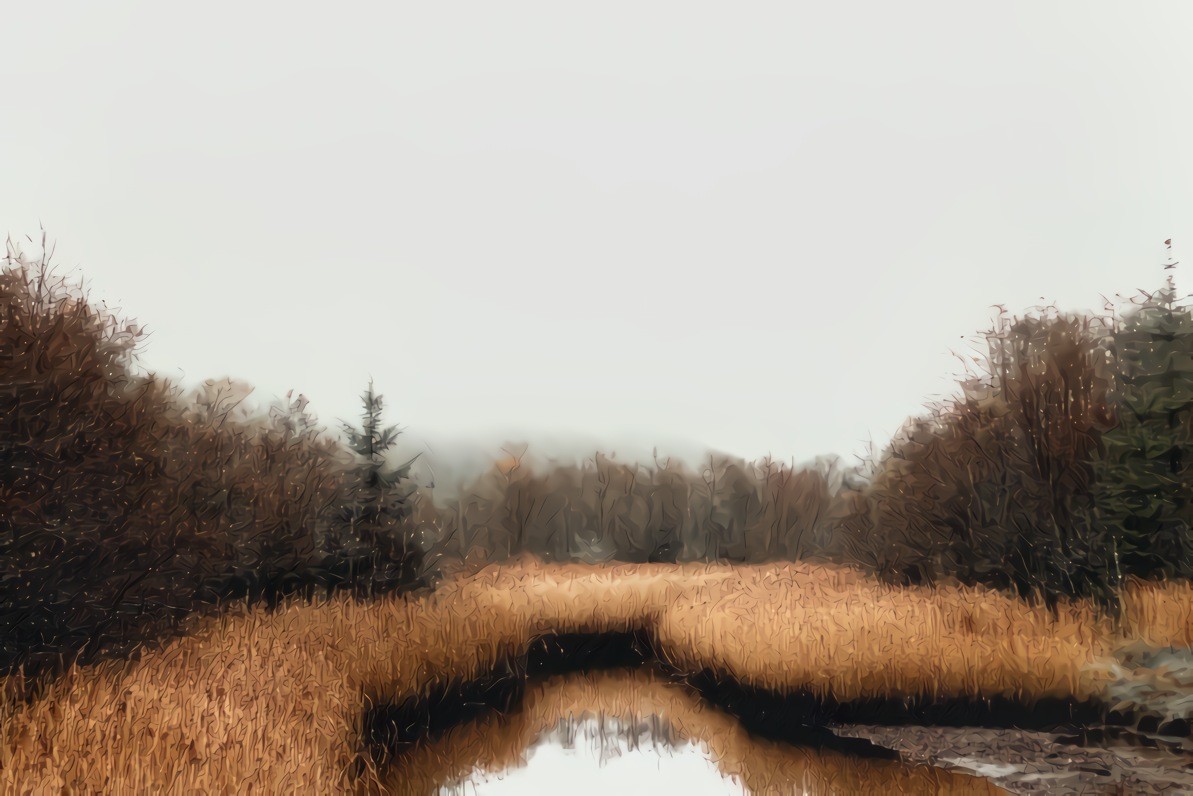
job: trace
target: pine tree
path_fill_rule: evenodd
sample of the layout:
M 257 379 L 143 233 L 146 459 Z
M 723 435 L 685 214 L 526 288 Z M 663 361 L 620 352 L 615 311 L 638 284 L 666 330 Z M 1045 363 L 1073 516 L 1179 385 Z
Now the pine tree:
M 346 577 L 357 589 L 369 594 L 396 589 L 412 588 L 420 583 L 422 552 L 411 533 L 411 497 L 417 487 L 409 483 L 410 470 L 418 456 L 396 467 L 389 465 L 386 454 L 395 444 L 400 433 L 397 426 L 383 426 L 383 397 L 376 393 L 371 380 L 362 398 L 364 409 L 360 429 L 343 422 L 348 447 L 356 457 L 356 465 L 346 478 L 345 497 L 340 516 L 345 538 L 334 552 L 341 570 L 346 569 Z
M 1151 296 L 1126 318 L 1112 339 L 1118 367 L 1115 403 L 1117 426 L 1104 435 L 1099 467 L 1097 508 L 1109 585 L 1117 587 L 1125 576 L 1190 576 L 1193 572 L 1190 559 L 1193 544 L 1188 531 L 1193 515 L 1193 315 L 1188 307 L 1175 306 L 1175 292 L 1171 280 L 1166 288 Z

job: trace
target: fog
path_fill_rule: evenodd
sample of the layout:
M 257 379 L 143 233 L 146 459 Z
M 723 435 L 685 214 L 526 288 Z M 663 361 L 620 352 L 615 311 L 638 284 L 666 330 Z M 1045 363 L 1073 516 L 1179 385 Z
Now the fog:
M 226 375 L 253 383 L 263 398 L 300 390 L 327 423 L 357 416 L 359 393 L 372 375 L 413 450 L 432 452 L 448 471 L 523 439 L 542 455 L 590 455 L 596 447 L 641 460 L 655 449 L 693 459 L 709 448 L 745 457 L 858 456 L 881 444 L 928 401 L 946 395 L 998 303 L 1017 313 L 1050 300 L 1070 309 L 1101 308 L 1104 296 L 1160 286 L 1164 238 L 1174 238 L 1178 257 L 1193 241 L 1190 147 L 1193 6 L 1179 2 L 787 3 L 743 7 L 698 3 L 323 4 L 10 3 L 0 73 L 8 116 L 0 131 L 0 225 L 16 238 L 49 230 L 61 268 L 86 278 L 94 295 L 147 325 L 146 366 L 189 383 Z

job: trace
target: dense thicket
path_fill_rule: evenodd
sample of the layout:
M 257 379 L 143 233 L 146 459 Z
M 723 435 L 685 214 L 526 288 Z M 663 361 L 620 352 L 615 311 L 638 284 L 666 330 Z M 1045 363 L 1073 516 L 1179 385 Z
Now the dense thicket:
M 101 653 L 126 653 L 145 641 L 174 628 L 185 615 L 233 598 L 275 600 L 287 593 L 359 586 L 343 573 L 344 546 L 331 544 L 339 518 L 353 510 L 358 465 L 342 445 L 324 435 L 300 401 L 275 403 L 265 416 L 254 416 L 244 407 L 249 388 L 229 381 L 211 381 L 188 393 L 135 369 L 140 330 L 95 306 L 51 272 L 46 261 L 28 262 L 10 246 L 6 267 L 0 275 L 0 669 L 24 663 L 35 669 Z M 418 569 L 417 550 L 408 544 L 410 561 L 392 562 L 372 551 L 355 553 L 371 565 L 359 568 L 375 590 L 372 573 L 380 568 L 407 575 Z M 352 532 L 368 535 L 369 518 L 353 523 Z M 389 577 L 386 587 L 408 586 Z
M 1042 591 L 1049 596 L 1095 592 L 1104 553 L 1092 545 L 1094 460 L 1101 435 L 1114 421 L 1107 394 L 1113 372 L 1105 354 L 1105 326 L 1097 318 L 1048 312 L 1000 323 L 986 335 L 985 372 L 963 382 L 960 396 L 909 422 L 879 459 L 874 479 L 865 491 L 864 510 L 853 513 L 840 525 L 834 551 L 861 560 L 889 579 L 928 583 L 947 576 L 1025 592 Z
M 1144 295 L 1121 319 L 1112 307 L 1103 315 L 1059 312 L 1052 306 L 1010 319 L 1004 312 L 982 336 L 985 350 L 976 372 L 961 380 L 958 396 L 909 421 L 879 456 L 852 469 L 829 457 L 801 469 L 766 460 L 756 464 L 713 456 L 696 472 L 669 461 L 649 467 L 612 461 L 598 454 L 583 465 L 536 470 L 513 458 L 496 465 L 455 499 L 438 505 L 425 493 L 416 496 L 416 520 L 436 559 L 482 563 L 528 551 L 549 559 L 652 561 L 714 559 L 748 563 L 777 558 L 825 558 L 862 566 L 895 583 L 928 583 L 956 580 L 1041 596 L 1052 603 L 1064 596 L 1090 596 L 1112 608 L 1123 577 L 1192 576 L 1190 417 L 1193 413 L 1193 323 L 1189 311 L 1164 292 Z
M 984 372 L 963 382 L 961 396 L 908 423 L 876 463 L 876 474 L 855 507 L 834 530 L 833 556 L 865 564 L 890 580 L 919 583 L 954 578 L 1042 596 L 1053 602 L 1061 596 L 1090 596 L 1113 608 L 1123 577 L 1191 576 L 1190 499 L 1190 418 L 1193 405 L 1193 323 L 1189 307 L 1177 307 L 1171 288 L 1135 301 L 1122 319 L 1111 309 L 1106 315 L 1062 314 L 1050 308 L 1000 324 L 988 332 Z
M 527 552 L 553 560 L 652 562 L 715 560 L 749 563 L 778 559 L 820 558 L 860 565 L 891 581 L 919 583 L 959 580 L 1046 597 L 1092 596 L 1111 606 L 1123 577 L 1193 576 L 1193 314 L 1168 291 L 1146 296 L 1123 316 L 1061 313 L 1050 307 L 998 322 L 986 333 L 978 371 L 961 380 L 959 395 L 910 420 L 880 455 L 853 468 L 830 456 L 800 467 L 768 460 L 752 463 L 715 455 L 694 469 L 670 459 L 643 467 L 598 455 L 581 465 L 537 468 L 516 457 L 498 463 L 449 501 L 410 485 L 410 465 L 390 462 L 397 429 L 382 422 L 383 402 L 369 384 L 360 428 L 345 425 L 345 438 L 330 437 L 307 410 L 305 399 L 276 401 L 263 413 L 250 407 L 248 386 L 223 379 L 185 392 L 137 368 L 140 332 L 52 276 L 45 260 L 31 263 L 10 247 L 0 294 L 0 669 L 127 652 L 176 626 L 182 617 L 232 599 L 275 601 L 290 593 L 323 594 L 347 587 L 364 596 L 421 586 L 452 567 L 477 566 Z

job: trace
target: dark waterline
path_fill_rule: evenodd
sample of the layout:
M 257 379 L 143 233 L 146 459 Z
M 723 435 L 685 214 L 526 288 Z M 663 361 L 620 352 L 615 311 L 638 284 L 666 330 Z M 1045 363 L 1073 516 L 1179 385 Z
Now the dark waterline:
M 695 691 L 705 702 L 736 718 L 750 734 L 764 739 L 869 758 L 896 760 L 899 753 L 866 740 L 833 734 L 831 726 L 848 723 L 994 727 L 1078 732 L 1082 726 L 1105 719 L 1105 710 L 1096 703 L 1062 699 L 1040 700 L 1031 705 L 1004 698 L 987 700 L 963 699 L 940 700 L 869 699 L 840 702 L 804 692 L 783 694 L 743 684 L 708 670 L 686 673 L 665 664 L 654 651 L 649 635 L 643 630 L 621 632 L 548 634 L 534 639 L 524 655 L 509 658 L 480 677 L 444 682 L 426 694 L 372 706 L 362 717 L 362 739 L 366 752 L 379 766 L 391 762 L 417 743 L 435 741 L 450 729 L 494 712 L 508 714 L 518 710 L 528 684 L 553 676 L 621 668 L 650 667 L 665 678 Z

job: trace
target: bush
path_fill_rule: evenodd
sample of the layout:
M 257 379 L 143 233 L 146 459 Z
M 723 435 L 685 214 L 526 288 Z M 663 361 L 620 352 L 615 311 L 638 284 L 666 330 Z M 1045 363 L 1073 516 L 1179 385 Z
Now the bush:
M 905 582 L 934 582 L 946 578 L 1012 589 L 1022 594 L 1041 593 L 1052 602 L 1062 595 L 1100 594 L 1106 585 L 1094 519 L 1095 472 L 1091 459 L 1113 418 L 1106 394 L 1113 374 L 1106 358 L 1105 319 L 1051 312 L 1005 322 L 986 333 L 988 373 L 963 381 L 962 396 L 937 407 L 932 416 L 911 420 L 883 454 L 862 500 L 839 526 L 833 552 L 867 564 L 888 579 Z
M 45 259 L 35 264 L 23 262 L 10 246 L 9 261 L 18 264 L 0 274 L 0 513 L 0 560 L 3 564 L 0 615 L 0 665 L 9 666 L 28 656 L 34 666 L 82 651 L 92 653 L 109 644 L 128 649 L 146 631 L 190 607 L 186 594 L 196 587 L 194 575 L 177 571 L 188 554 L 201 555 L 201 537 L 191 537 L 162 491 L 169 465 L 152 420 L 163 412 L 166 397 L 154 379 L 134 376 L 130 369 L 140 331 L 92 308 L 51 277 Z
M 142 330 L 87 302 L 86 297 L 52 273 L 43 241 L 42 258 L 31 262 L 10 243 L 0 289 L 0 671 L 23 665 L 32 673 L 103 655 L 128 655 L 145 643 L 177 630 L 185 616 L 237 598 L 275 603 L 285 595 L 362 586 L 336 569 L 340 562 L 327 553 L 358 470 L 349 450 L 323 434 L 301 399 L 274 403 L 266 417 L 252 414 L 246 401 L 252 389 L 230 380 L 208 381 L 188 393 L 137 370 L 136 355 Z M 390 550 L 382 550 L 382 559 L 407 561 Z

